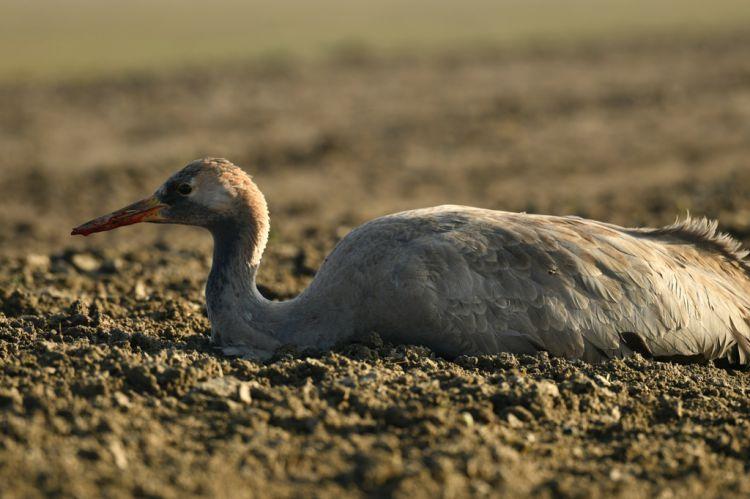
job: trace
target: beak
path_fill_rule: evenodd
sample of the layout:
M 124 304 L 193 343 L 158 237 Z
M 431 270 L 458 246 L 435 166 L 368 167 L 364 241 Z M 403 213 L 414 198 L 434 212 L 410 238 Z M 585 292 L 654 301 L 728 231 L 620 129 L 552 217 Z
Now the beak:
M 86 236 L 93 233 L 111 230 L 120 227 L 143 222 L 163 222 L 169 220 L 161 215 L 159 211 L 168 206 L 160 201 L 154 196 L 152 196 L 132 204 L 106 215 L 92 220 L 77 227 L 72 230 L 71 235 L 82 235 Z

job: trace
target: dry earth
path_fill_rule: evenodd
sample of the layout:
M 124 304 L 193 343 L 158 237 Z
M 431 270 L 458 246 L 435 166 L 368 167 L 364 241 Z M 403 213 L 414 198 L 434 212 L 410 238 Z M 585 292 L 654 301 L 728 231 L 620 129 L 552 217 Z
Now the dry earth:
M 211 350 L 201 294 L 211 255 L 207 235 L 187 228 L 139 226 L 80 240 L 68 236 L 70 226 L 150 193 L 172 171 L 199 155 L 225 156 L 249 169 L 269 199 L 275 227 L 260 277 L 265 294 L 282 299 L 302 290 L 327 252 L 348 229 L 373 216 L 412 207 L 451 202 L 503 209 L 589 216 L 628 225 L 665 223 L 686 210 L 721 218 L 722 227 L 748 243 L 750 233 L 750 36 L 738 35 L 698 40 L 651 40 L 595 46 L 454 54 L 446 57 L 386 59 L 355 51 L 313 66 L 291 60 L 61 84 L 0 85 L 0 200 L 0 495 L 4 497 L 55 496 L 344 496 L 451 497 L 469 495 L 723 497 L 750 496 L 750 373 L 632 359 L 597 365 L 540 357 L 489 356 L 442 359 L 421 348 L 382 344 L 375 331 L 369 341 L 312 358 L 285 351 L 267 365 L 222 357 Z

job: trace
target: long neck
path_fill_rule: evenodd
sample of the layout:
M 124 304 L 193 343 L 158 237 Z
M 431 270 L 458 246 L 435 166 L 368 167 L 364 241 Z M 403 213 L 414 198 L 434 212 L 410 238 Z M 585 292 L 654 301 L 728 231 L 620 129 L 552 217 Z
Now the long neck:
M 238 346 L 246 341 L 248 335 L 258 341 L 256 347 L 273 351 L 281 340 L 277 326 L 278 319 L 274 304 L 262 296 L 256 287 L 256 275 L 268 236 L 269 228 L 267 213 L 264 208 L 260 213 L 249 208 L 247 213 L 216 225 L 210 229 L 214 239 L 213 261 L 206 287 L 207 308 L 212 327 L 212 341 L 218 346 L 227 347 Z
M 256 276 L 263 249 L 268 236 L 269 224 L 267 218 L 259 223 L 257 219 L 236 221 L 212 228 L 214 243 L 213 263 L 206 287 L 206 294 L 209 317 L 212 324 L 212 341 L 229 352 L 248 353 L 248 350 L 261 356 L 267 356 L 280 346 L 286 344 L 308 347 L 326 347 L 339 340 L 342 333 L 341 323 L 336 314 L 331 314 L 326 297 L 309 289 L 299 297 L 283 302 L 272 302 L 263 297 L 256 287 Z
M 240 292 L 242 296 L 246 295 L 253 299 L 252 305 L 264 306 L 268 305 L 255 287 L 255 276 L 268 240 L 270 229 L 270 220 L 266 201 L 263 195 L 254 183 L 242 174 L 241 179 L 242 188 L 237 187 L 237 203 L 231 215 L 209 227 L 214 239 L 213 263 L 207 286 L 207 297 L 209 301 L 222 298 L 222 293 L 227 291 Z M 216 305 L 225 305 L 220 302 Z
M 218 227 L 211 230 L 214 240 L 213 261 L 207 284 L 207 295 L 209 299 L 217 297 L 219 293 L 231 290 L 239 292 L 252 298 L 261 306 L 267 305 L 267 301 L 258 292 L 255 281 L 256 275 L 262 254 L 258 249 L 258 238 L 253 229 L 242 224 L 234 224 L 226 226 Z

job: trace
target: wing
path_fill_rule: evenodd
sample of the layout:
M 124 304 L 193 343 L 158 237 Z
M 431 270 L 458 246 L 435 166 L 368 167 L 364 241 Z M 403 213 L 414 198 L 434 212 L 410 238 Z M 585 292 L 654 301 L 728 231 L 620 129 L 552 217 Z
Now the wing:
M 746 293 L 748 279 L 743 270 L 690 244 L 675 244 L 658 237 L 576 217 L 548 217 L 461 208 L 436 213 L 435 231 L 415 240 L 411 268 L 421 268 L 414 290 L 430 303 L 440 335 L 432 339 L 432 347 L 447 353 L 531 352 L 545 350 L 557 356 L 595 360 L 627 355 L 635 351 L 661 358 L 725 358 L 737 364 L 750 362 L 750 329 L 746 320 L 750 307 Z

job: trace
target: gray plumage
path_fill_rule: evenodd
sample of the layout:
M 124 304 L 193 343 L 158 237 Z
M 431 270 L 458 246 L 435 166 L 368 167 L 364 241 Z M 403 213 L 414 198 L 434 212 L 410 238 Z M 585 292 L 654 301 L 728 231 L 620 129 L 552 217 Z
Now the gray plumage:
M 725 359 L 732 363 L 748 364 L 750 348 L 750 285 L 743 251 L 727 236 L 717 233 L 715 221 L 689 219 L 661 229 L 628 229 L 586 219 L 500 212 L 460 206 L 444 206 L 390 215 L 365 224 L 341 241 L 320 270 L 319 280 L 327 287 L 346 281 L 371 296 L 358 296 L 363 313 L 358 319 L 392 341 L 424 344 L 443 354 L 454 355 L 504 352 L 533 353 L 542 350 L 556 356 L 596 361 L 629 355 L 636 351 L 656 358 Z
M 190 164 L 156 193 L 166 198 L 172 185 L 187 181 L 195 186 L 193 198 L 168 206 L 163 222 L 199 224 L 214 233 L 214 261 L 206 291 L 214 341 L 228 353 L 265 357 L 284 344 L 323 349 L 373 331 L 392 342 L 423 344 L 444 355 L 547 352 L 559 357 L 597 361 L 639 353 L 650 357 L 701 361 L 722 359 L 732 364 L 750 364 L 750 269 L 739 243 L 717 231 L 716 222 L 690 218 L 661 229 L 629 229 L 587 219 L 502 212 L 459 206 L 443 206 L 404 212 L 375 219 L 354 230 L 341 241 L 324 262 L 311 285 L 297 298 L 283 302 L 269 302 L 256 290 L 255 277 L 268 232 L 268 217 L 264 197 L 245 173 L 225 160 L 205 159 Z M 189 210 L 202 214 L 192 221 Z

